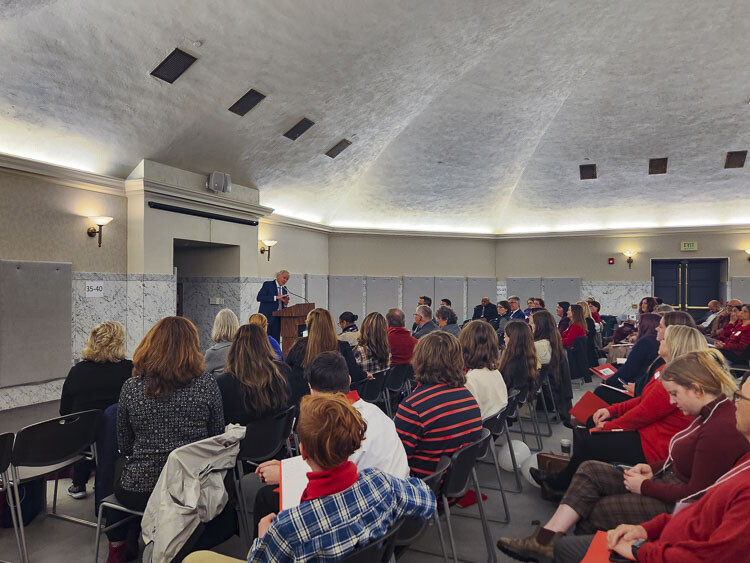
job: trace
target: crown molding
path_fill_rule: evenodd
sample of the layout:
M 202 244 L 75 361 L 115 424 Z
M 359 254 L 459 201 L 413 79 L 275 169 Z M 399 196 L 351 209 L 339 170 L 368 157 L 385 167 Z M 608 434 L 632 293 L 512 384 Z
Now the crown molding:
M 271 214 L 260 219 L 259 222 L 265 224 L 288 226 L 302 229 L 310 231 L 329 234 L 334 232 L 334 228 L 323 224 L 311 222 L 282 215 L 276 214 Z
M 48 181 L 55 184 L 122 197 L 125 197 L 125 184 L 123 179 L 81 171 L 56 165 L 0 153 L 0 170 L 26 176 L 42 177 Z

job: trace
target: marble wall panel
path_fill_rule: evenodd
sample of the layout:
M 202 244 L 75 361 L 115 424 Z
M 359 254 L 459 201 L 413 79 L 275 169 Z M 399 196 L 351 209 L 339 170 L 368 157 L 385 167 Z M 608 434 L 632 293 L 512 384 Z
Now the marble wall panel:
M 260 303 L 257 300 L 257 295 L 262 286 L 263 282 L 260 278 L 240 278 L 240 320 L 242 324 L 246 323 L 251 315 L 258 312 Z
M 496 302 L 503 300 L 507 300 L 507 285 L 506 281 L 502 280 L 498 280 L 497 283 Z
M 643 297 L 652 295 L 652 285 L 650 281 L 631 282 L 599 281 L 591 281 L 581 283 L 581 300 L 593 295 L 601 304 L 601 314 L 612 315 L 619 317 L 634 314 L 638 311 L 632 307 L 633 303 L 637 305 Z
M 60 398 L 64 379 L 58 379 L 53 381 L 28 385 L 23 385 L 4 388 L 0 394 L 0 411 L 25 406 L 56 400 Z
M 143 275 L 128 275 L 126 291 L 126 316 L 127 322 L 126 329 L 127 353 L 130 358 L 144 336 L 143 325 L 143 318 L 144 314 L 143 307 Z
M 79 361 L 81 352 L 92 328 L 101 322 L 107 320 L 119 322 L 127 328 L 127 284 L 125 275 L 107 274 L 74 273 L 72 283 L 72 355 L 74 362 Z M 86 284 L 92 282 L 101 282 L 104 289 L 104 297 L 88 297 L 85 290 Z
M 241 299 L 240 278 L 220 278 L 206 277 L 204 278 L 178 278 L 182 286 L 183 310 L 184 316 L 194 322 L 198 330 L 202 350 L 204 351 L 213 345 L 210 336 L 216 314 L 226 307 L 241 316 Z M 211 304 L 211 300 L 217 298 L 223 299 L 223 304 Z

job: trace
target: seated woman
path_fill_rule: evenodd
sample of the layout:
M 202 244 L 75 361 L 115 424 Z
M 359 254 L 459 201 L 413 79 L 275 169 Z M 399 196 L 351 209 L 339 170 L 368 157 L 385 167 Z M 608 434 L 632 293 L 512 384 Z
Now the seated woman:
M 580 464 L 588 460 L 621 462 L 633 465 L 644 462 L 657 463 L 667 458 L 670 438 L 689 425 L 692 420 L 671 403 L 669 395 L 659 379 L 654 379 L 646 387 L 641 396 L 597 411 L 590 422 L 599 430 L 591 433 L 585 428 L 575 432 L 574 453 L 565 469 L 558 473 L 547 473 L 532 468 L 530 474 L 542 487 L 543 496 L 553 498 L 567 489 Z M 681 326 L 669 326 L 661 345 L 665 349 L 662 353 L 671 360 L 677 359 L 677 354 L 684 354 L 695 351 L 708 350 L 705 340 L 695 328 Z
M 530 327 L 524 321 L 513 321 L 507 323 L 504 337 L 505 341 L 505 348 L 500 359 L 499 368 L 508 389 L 516 389 L 520 390 L 519 399 L 523 403 L 530 394 L 535 392 L 538 372 L 541 365 L 537 357 Z
M 221 310 L 216 315 L 211 334 L 211 338 L 214 343 L 205 353 L 206 370 L 214 375 L 217 375 L 223 372 L 228 352 L 239 326 L 239 322 L 237 317 L 233 311 L 225 308 Z
M 298 339 L 288 354 L 286 361 L 292 369 L 292 373 L 290 381 L 292 392 L 290 403 L 297 404 L 302 396 L 309 394 L 309 388 L 304 376 L 304 368 L 320 353 L 326 351 L 339 351 L 346 361 L 353 384 L 363 379 L 367 376 L 356 363 L 352 350 L 348 342 L 337 339 L 333 319 L 329 311 L 322 308 L 316 308 L 308 313 L 306 320 L 308 336 Z
M 248 324 L 239 328 L 228 354 L 225 371 L 216 378 L 221 395 L 225 422 L 246 425 L 253 421 L 279 413 L 289 406 L 291 368 L 285 363 L 277 361 L 265 331 L 261 326 Z
M 205 371 L 205 364 L 200 352 L 198 332 L 192 322 L 182 317 L 166 317 L 154 325 L 135 350 L 133 358 L 133 376 L 124 383 L 119 400 L 117 423 L 118 446 L 126 460 L 120 476 L 116 478 L 114 493 L 118 501 L 129 508 L 143 512 L 169 454 L 180 446 L 219 434 L 225 430 L 221 396 L 215 377 Z M 127 526 L 120 526 L 107 532 L 110 543 L 109 563 L 124 562 L 126 558 L 125 538 L 128 534 Z M 108 517 L 108 525 L 128 517 L 127 513 L 116 512 Z
M 456 314 L 452 308 L 444 305 L 439 307 L 435 313 L 435 319 L 441 331 L 442 330 L 448 332 L 458 338 L 462 328 L 457 324 L 458 319 Z
M 360 446 L 365 434 L 366 425 L 360 414 L 342 394 L 322 394 L 303 398 L 297 428 L 301 454 L 312 470 L 307 475 L 309 481 L 297 506 L 263 518 L 258 525 L 258 536 L 253 543 L 247 557 L 249 563 L 274 562 L 329 561 L 339 560 L 386 534 L 393 524 L 404 517 L 426 520 L 432 516 L 436 508 L 435 496 L 424 482 L 417 478 L 400 479 L 374 468 L 360 470 L 348 459 Z M 186 559 L 186 563 L 195 563 L 228 560 L 208 552 L 198 552 Z
M 477 441 L 481 437 L 482 421 L 480 408 L 472 394 L 465 386 L 466 380 L 462 350 L 458 341 L 454 336 L 442 331 L 434 331 L 419 339 L 412 361 L 417 384 L 413 391 L 399 406 L 394 420 L 398 434 L 404 446 L 412 475 L 422 478 L 433 473 L 441 456 L 449 456 L 463 446 Z
M 339 316 L 339 325 L 342 330 L 341 334 L 338 335 L 338 339 L 349 343 L 351 347 L 356 347 L 359 336 L 359 329 L 356 323 L 358 316 L 353 314 L 352 312 L 346 311 Z
M 61 415 L 93 409 L 103 410 L 118 402 L 122 386 L 132 375 L 133 363 L 125 358 L 125 329 L 119 322 L 105 321 L 92 328 L 81 355 L 82 361 L 71 368 L 63 385 L 59 410 Z M 94 461 L 84 459 L 75 464 L 73 468 L 72 484 L 68 490 L 68 494 L 75 499 L 82 499 L 87 496 L 86 486 L 90 473 L 95 467 Z
M 529 320 L 529 325 L 532 330 L 532 334 L 537 355 L 543 369 L 547 368 L 555 406 L 558 413 L 564 422 L 570 423 L 569 411 L 572 406 L 572 399 L 573 395 L 570 374 L 565 351 L 562 342 L 560 334 L 555 324 L 554 318 L 548 310 L 541 310 L 533 313 Z M 551 407 L 551 402 L 547 405 Z
M 568 311 L 570 307 L 570 303 L 566 301 L 557 302 L 556 313 L 560 318 L 560 320 L 557 325 L 559 333 L 561 334 L 569 327 L 570 323 L 570 319 L 568 315 Z
M 626 388 L 632 391 L 637 380 L 643 377 L 648 368 L 658 355 L 659 344 L 657 340 L 657 329 L 661 320 L 659 315 L 651 313 L 641 315 L 637 339 L 624 364 L 615 373 L 603 382 L 608 386 L 620 389 Z M 617 391 L 612 391 L 605 387 L 596 394 L 607 400 L 611 395 L 619 395 Z M 618 396 L 614 396 L 612 401 L 607 402 L 615 402 Z
M 265 315 L 259 313 L 255 313 L 249 317 L 248 324 L 253 325 L 259 325 L 267 334 L 268 326 L 268 321 Z M 281 347 L 278 341 L 268 333 L 268 341 L 276 356 L 275 360 L 283 361 L 284 359 Z
M 564 347 L 570 349 L 572 348 L 574 343 L 578 338 L 587 336 L 587 328 L 583 310 L 581 306 L 577 304 L 573 304 L 569 306 L 568 315 L 570 324 L 566 330 L 562 333 L 562 342 Z
M 500 356 L 497 335 L 493 327 L 487 322 L 480 320 L 475 320 L 467 324 L 460 333 L 459 340 L 463 354 L 464 366 L 467 371 L 465 385 L 477 401 L 483 419 L 498 413 L 507 406 L 508 398 L 507 387 L 498 368 Z
M 577 524 L 576 533 L 586 534 L 615 527 L 619 524 L 637 524 L 673 510 L 676 502 L 708 488 L 750 450 L 750 445 L 736 427 L 736 412 L 730 398 L 738 388 L 724 361 L 713 350 L 689 353 L 669 363 L 662 372 L 661 381 L 672 400 L 686 415 L 696 417 L 689 427 L 673 436 L 669 445 L 669 456 L 664 462 L 637 465 L 624 471 L 610 464 L 597 461 L 588 461 L 581 465 L 556 512 L 548 522 L 528 537 L 521 539 L 502 538 L 498 543 L 499 549 L 514 558 L 547 556 L 552 558 L 554 541 Z M 698 333 L 696 329 L 686 327 L 682 330 Z
M 362 324 L 357 343 L 353 350 L 355 360 L 360 369 L 368 375 L 388 369 L 391 362 L 391 355 L 386 322 L 384 316 L 377 312 L 367 314 Z
M 498 316 L 497 319 L 497 327 L 496 332 L 500 340 L 502 340 L 504 333 L 505 327 L 511 319 L 511 313 L 509 301 L 503 300 L 497 303 Z
M 742 305 L 737 315 L 737 322 L 728 330 L 728 336 L 722 341 L 718 339 L 715 343 L 716 348 L 721 350 L 722 353 L 727 360 L 734 363 L 748 362 L 748 349 L 750 349 L 750 306 L 746 304 Z
M 590 367 L 594 367 L 598 365 L 598 355 L 596 351 L 596 324 L 591 314 L 589 304 L 585 301 L 581 301 L 576 304 L 581 306 L 584 316 L 584 320 L 586 325 L 587 347 L 587 355 Z

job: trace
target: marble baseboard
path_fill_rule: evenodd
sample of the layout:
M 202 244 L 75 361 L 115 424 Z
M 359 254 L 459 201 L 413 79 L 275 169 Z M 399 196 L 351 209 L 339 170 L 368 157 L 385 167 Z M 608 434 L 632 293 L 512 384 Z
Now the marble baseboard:
M 64 379 L 59 379 L 48 382 L 4 388 L 0 394 L 0 411 L 56 400 L 60 398 Z

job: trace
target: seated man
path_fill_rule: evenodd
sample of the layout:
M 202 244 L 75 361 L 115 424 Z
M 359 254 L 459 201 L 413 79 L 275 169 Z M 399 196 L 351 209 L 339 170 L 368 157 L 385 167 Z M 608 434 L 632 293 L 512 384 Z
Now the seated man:
M 450 299 L 444 298 L 445 299 L 441 299 L 440 305 L 442 306 L 451 307 L 452 309 L 452 302 Z
M 432 301 L 430 297 L 426 296 L 420 296 L 418 302 L 418 306 L 427 305 L 425 306 L 431 307 Z M 413 324 L 413 325 L 411 330 L 413 334 L 418 328 L 418 325 L 416 321 Z
M 706 316 L 697 326 L 698 330 L 705 334 L 709 332 L 714 319 L 718 316 L 722 309 L 722 304 L 717 300 L 710 300 L 707 305 L 708 311 Z
M 405 317 L 404 312 L 396 308 L 388 309 L 386 316 L 386 320 L 388 327 L 388 340 L 391 352 L 391 366 L 401 365 L 410 363 L 417 341 L 405 327 Z
M 510 320 L 526 320 L 526 316 L 520 308 L 520 298 L 517 296 L 510 296 L 507 300 L 510 306 Z M 532 301 L 532 306 L 533 304 L 533 298 Z
M 750 472 L 750 454 L 746 454 L 731 469 L 705 490 L 682 499 L 672 514 L 662 514 L 640 525 L 622 524 L 607 533 L 608 547 L 626 559 L 634 561 L 676 563 L 699 561 L 711 561 L 718 562 L 747 560 L 747 538 L 750 533 Z M 554 547 L 555 562 L 560 563 L 571 563 L 582 561 L 593 536 L 560 537 Z M 750 382 L 745 378 L 740 392 L 735 392 L 733 399 L 735 403 L 737 429 L 750 442 Z
M 373 467 L 400 478 L 408 477 L 410 471 L 405 451 L 393 421 L 378 407 L 359 398 L 356 391 L 349 392 L 351 380 L 345 359 L 337 350 L 318 354 L 305 370 L 305 377 L 309 384 L 312 396 L 322 393 L 344 393 L 363 418 L 368 427 L 364 436 L 368 439 L 349 458 L 360 470 Z M 262 482 L 269 485 L 260 489 L 256 497 L 253 511 L 256 527 L 262 517 L 276 511 L 279 504 L 279 495 L 274 491 L 279 482 L 280 463 L 277 459 L 261 463 L 256 470 Z
M 361 415 L 342 394 L 322 394 L 303 397 L 297 427 L 301 455 L 313 471 L 307 473 L 308 483 L 297 506 L 263 518 L 258 527 L 258 537 L 252 545 L 246 561 L 254 563 L 269 562 L 326 561 L 340 560 L 350 553 L 385 535 L 395 522 L 405 517 L 426 520 L 432 516 L 436 508 L 435 496 L 424 482 L 416 478 L 400 479 L 374 468 L 360 469 L 349 459 L 363 443 L 367 426 Z M 199 552 L 185 561 L 192 562 L 214 560 L 214 553 Z
M 415 317 L 415 324 L 417 327 L 411 335 L 418 339 L 431 332 L 439 329 L 438 325 L 433 319 L 432 311 L 430 307 L 425 305 L 420 305 L 416 310 L 414 317 Z
M 718 314 L 712 323 L 709 336 L 715 339 L 721 339 L 723 333 L 728 324 L 732 324 L 736 322 L 736 317 L 742 302 L 736 299 L 728 301 L 725 308 Z
M 475 306 L 472 318 L 472 320 L 483 319 L 489 321 L 498 317 L 497 306 L 487 297 L 483 297 L 479 305 Z

